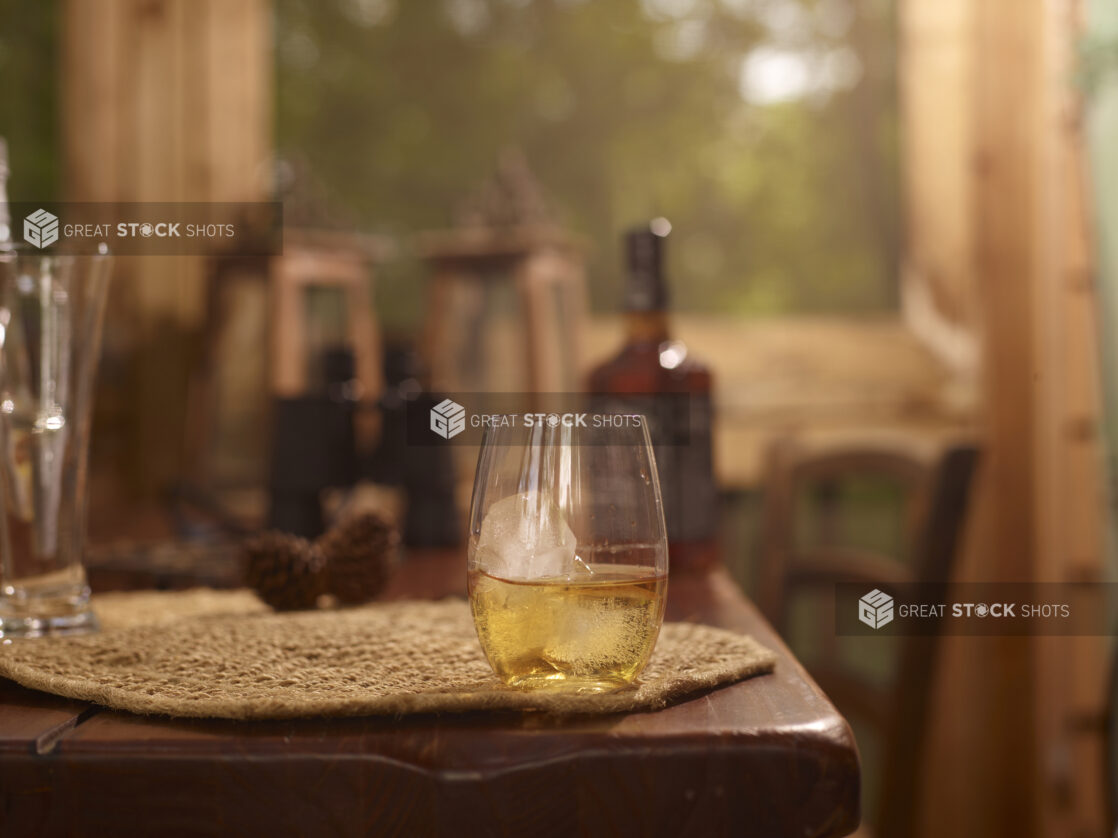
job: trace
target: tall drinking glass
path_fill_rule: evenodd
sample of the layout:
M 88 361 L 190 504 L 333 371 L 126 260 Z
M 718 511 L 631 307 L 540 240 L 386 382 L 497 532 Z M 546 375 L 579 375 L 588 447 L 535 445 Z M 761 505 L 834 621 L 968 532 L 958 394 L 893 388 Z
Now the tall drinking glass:
M 0 254 L 0 478 L 3 488 L 4 515 L 0 519 L 0 637 L 11 637 L 92 631 L 98 627 L 89 603 L 89 590 L 82 562 L 85 530 L 87 452 L 93 388 L 101 341 L 101 331 L 111 263 L 106 248 L 99 255 L 62 255 L 19 247 L 12 252 Z
M 668 555 L 659 481 L 644 417 L 587 414 L 552 416 L 527 426 L 524 416 L 502 417 L 484 433 L 471 503 L 468 578 L 471 608 L 482 648 L 497 675 L 509 686 L 583 692 L 609 692 L 631 684 L 647 664 L 661 627 L 668 579 Z

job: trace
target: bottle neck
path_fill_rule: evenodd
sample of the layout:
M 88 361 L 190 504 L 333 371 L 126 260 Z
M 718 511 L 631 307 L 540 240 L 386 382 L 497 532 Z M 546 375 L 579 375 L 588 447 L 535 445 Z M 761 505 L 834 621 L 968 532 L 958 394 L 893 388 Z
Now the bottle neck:
M 661 308 L 653 310 L 627 311 L 626 318 L 627 342 L 631 344 L 661 343 L 669 338 L 669 322 L 667 312 Z
M 9 252 L 12 248 L 12 233 L 9 203 L 7 194 L 8 162 L 6 142 L 0 137 L 0 252 Z
M 4 179 L 4 173 L 0 169 L 0 252 L 6 252 L 13 249 L 13 239 L 12 235 L 10 211 L 6 190 L 6 185 Z

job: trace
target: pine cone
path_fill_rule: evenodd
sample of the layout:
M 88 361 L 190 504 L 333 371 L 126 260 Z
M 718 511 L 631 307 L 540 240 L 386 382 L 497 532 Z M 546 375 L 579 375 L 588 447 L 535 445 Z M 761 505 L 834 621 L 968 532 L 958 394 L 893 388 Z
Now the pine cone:
M 243 547 L 246 558 L 246 581 L 264 601 L 277 610 L 294 610 L 314 608 L 318 597 L 325 589 L 325 559 L 319 548 L 303 538 L 276 531 L 269 531 L 248 540 Z
M 395 528 L 381 516 L 370 511 L 347 518 L 318 540 L 317 545 L 326 558 L 326 588 L 343 604 L 360 604 L 374 599 L 386 586 L 398 563 L 399 535 Z

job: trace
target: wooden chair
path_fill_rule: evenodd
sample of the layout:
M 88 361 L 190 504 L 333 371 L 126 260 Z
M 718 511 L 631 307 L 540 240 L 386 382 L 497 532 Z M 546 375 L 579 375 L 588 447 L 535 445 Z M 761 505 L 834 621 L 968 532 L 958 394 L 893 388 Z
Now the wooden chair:
M 839 582 L 863 582 L 868 590 L 882 584 L 916 582 L 947 591 L 978 453 L 972 444 L 954 444 L 934 453 L 922 453 L 911 446 L 878 441 L 806 446 L 789 439 L 780 439 L 769 448 L 762 527 L 763 547 L 758 579 L 760 605 L 781 634 L 789 638 L 792 605 L 797 595 L 814 592 L 830 610 L 819 621 L 818 660 L 804 663 L 843 714 L 871 726 L 881 743 L 880 801 L 869 819 L 873 834 L 887 838 L 903 838 L 914 833 L 923 746 L 939 636 L 880 638 L 884 643 L 895 643 L 894 677 L 885 682 L 867 678 L 843 663 L 834 627 L 834 585 Z M 837 488 L 853 478 L 872 477 L 895 485 L 902 492 L 906 560 L 837 544 L 834 507 Z M 806 494 L 823 507 L 822 544 L 801 547 L 796 540 L 797 506 Z M 933 602 L 941 593 L 932 589 Z

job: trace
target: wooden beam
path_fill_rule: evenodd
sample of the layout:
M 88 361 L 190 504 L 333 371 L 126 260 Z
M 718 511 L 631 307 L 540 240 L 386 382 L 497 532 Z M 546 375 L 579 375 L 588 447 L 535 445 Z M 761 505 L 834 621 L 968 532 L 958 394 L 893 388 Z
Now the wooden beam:
M 271 151 L 271 8 L 266 0 L 65 0 L 62 17 L 63 69 L 62 87 L 66 199 L 85 202 L 253 201 L 267 199 L 266 167 Z M 132 355 L 134 362 L 128 382 L 104 382 L 122 390 L 117 401 L 128 405 L 128 417 L 113 417 L 130 427 L 121 431 L 132 489 L 150 495 L 181 476 L 186 384 L 205 308 L 202 257 L 118 257 L 107 315 L 106 352 Z
M 1035 514 L 1038 548 L 1036 577 L 1043 581 L 1103 581 L 1104 491 L 1100 442 L 1101 411 L 1097 303 L 1089 278 L 1093 269 L 1086 203 L 1080 90 L 1073 84 L 1081 26 L 1079 0 L 1054 0 L 1045 4 L 1044 72 L 1041 95 L 1040 147 L 1036 163 L 1040 201 L 1034 247 L 1040 272 L 1035 314 L 1039 352 L 1035 393 L 1038 497 Z M 1099 768 L 1104 763 L 1101 737 L 1082 721 L 1103 717 L 1109 642 L 1103 637 L 1037 638 L 1035 684 L 1040 777 L 1041 830 L 1045 836 L 1073 836 L 1109 833 L 1114 825 L 1106 823 L 1105 791 Z
M 916 279 L 930 287 L 934 309 L 947 323 L 964 319 L 963 300 L 973 300 L 972 324 L 981 352 L 983 455 L 958 578 L 977 581 L 1026 580 L 1035 568 L 1036 543 L 1026 517 L 1035 507 L 1033 380 L 1035 368 L 1034 303 L 1036 268 L 1028 243 L 1036 231 L 1034 143 L 1038 124 L 1041 0 L 992 0 L 979 4 L 934 0 L 907 0 L 902 13 L 909 36 L 902 45 L 906 69 L 909 200 L 910 264 L 918 266 Z M 937 682 L 921 818 L 923 836 L 1037 836 L 1032 647 L 1022 638 L 947 637 L 944 643 Z
M 1074 73 L 1078 0 L 907 0 L 902 8 L 909 229 L 908 269 L 944 322 L 969 324 L 979 340 L 985 452 L 960 578 L 970 581 L 1079 581 L 1097 579 L 1103 564 L 1096 304 L 1089 290 L 1090 263 Z M 1082 720 L 1098 717 L 1105 659 L 1101 645 L 1089 638 L 970 638 L 949 638 L 942 663 L 924 809 L 924 835 L 1072 836 L 1104 833 L 1097 736 L 1084 736 Z

